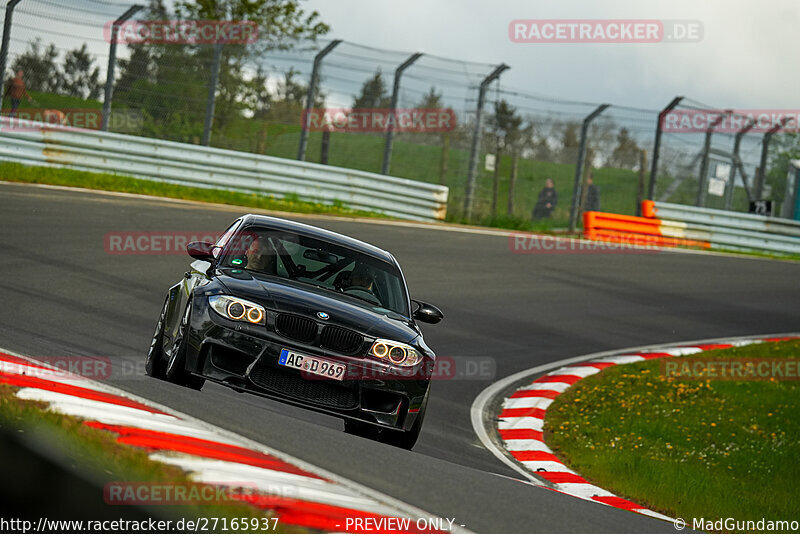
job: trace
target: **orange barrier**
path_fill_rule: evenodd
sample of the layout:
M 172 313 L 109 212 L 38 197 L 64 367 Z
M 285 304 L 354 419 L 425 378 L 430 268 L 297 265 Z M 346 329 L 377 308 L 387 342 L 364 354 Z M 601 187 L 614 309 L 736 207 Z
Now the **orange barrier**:
M 642 209 L 642 216 L 644 217 L 653 219 L 656 218 L 656 212 L 655 201 L 649 200 L 644 200 L 641 205 Z
M 584 212 L 583 216 L 584 224 L 584 237 L 588 239 L 616 242 L 644 246 L 663 246 L 667 247 L 686 246 L 705 248 L 710 248 L 711 244 L 706 241 L 701 241 L 665 235 L 662 226 L 664 222 L 653 217 L 655 211 L 652 201 L 645 201 L 651 204 L 647 206 L 643 202 L 643 211 L 649 217 L 639 217 L 601 212 Z

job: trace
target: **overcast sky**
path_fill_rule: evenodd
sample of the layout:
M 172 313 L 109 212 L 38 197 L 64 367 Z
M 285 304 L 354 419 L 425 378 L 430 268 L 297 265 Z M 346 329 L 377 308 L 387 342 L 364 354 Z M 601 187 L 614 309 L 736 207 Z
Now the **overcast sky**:
M 800 108 L 800 83 L 797 60 L 800 38 L 800 0 L 674 0 L 658 2 L 647 0 L 303 0 L 304 10 L 316 10 L 333 29 L 326 39 L 337 38 L 364 45 L 409 53 L 418 51 L 459 60 L 490 64 L 506 63 L 512 68 L 501 77 L 501 86 L 566 99 L 660 109 L 676 95 L 684 95 L 714 107 L 747 109 Z M 509 22 L 519 19 L 620 19 L 695 20 L 703 24 L 703 40 L 689 43 L 536 44 L 511 42 L 508 33 Z M 116 17 L 120 8 L 93 0 L 72 0 L 72 8 L 63 0 L 48 2 L 32 1 L 19 4 L 11 45 L 12 56 L 22 50 L 33 37 L 41 37 L 45 43 L 53 41 L 62 49 L 71 49 L 86 41 L 104 71 L 107 46 L 99 32 L 103 22 Z M 38 12 L 57 19 L 32 18 L 27 12 Z M 70 23 L 92 19 L 88 26 Z M 368 75 L 355 71 L 360 82 Z M 297 65 L 301 72 L 311 67 L 307 65 Z M 124 57 L 128 53 L 123 46 L 118 52 Z
M 333 27 L 329 36 L 372 46 L 413 52 L 420 51 L 441 56 L 487 63 L 506 63 L 512 67 L 503 76 L 500 84 L 570 99 L 660 109 L 675 95 L 684 95 L 715 107 L 756 109 L 775 108 L 800 108 L 800 80 L 797 61 L 800 38 L 800 0 L 672 0 L 668 2 L 616 0 L 402 0 L 306 0 L 304 7 L 319 10 L 322 19 Z M 702 41 L 694 43 L 621 44 L 515 44 L 508 38 L 508 22 L 518 19 L 685 19 L 701 21 L 704 32 Z

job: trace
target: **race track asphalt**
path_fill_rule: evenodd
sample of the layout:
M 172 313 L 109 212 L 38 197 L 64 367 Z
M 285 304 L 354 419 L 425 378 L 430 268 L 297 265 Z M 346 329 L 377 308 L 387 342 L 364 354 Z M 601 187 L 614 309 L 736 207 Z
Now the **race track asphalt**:
M 648 344 L 706 338 L 795 331 L 800 323 L 800 263 L 682 253 L 512 254 L 507 237 L 308 217 L 299 220 L 351 235 L 393 252 L 402 265 L 413 297 L 439 305 L 446 315 L 442 324 L 424 327 L 427 342 L 441 355 L 490 362 L 494 375 L 435 381 L 421 440 L 412 453 L 344 434 L 340 420 L 235 392 L 209 383 L 200 393 L 141 376 L 142 364 L 166 289 L 179 280 L 191 260 L 185 255 L 117 255 L 106 252 L 103 237 L 109 232 L 219 232 L 246 209 L 6 184 L 0 184 L 0 293 L 0 347 L 34 356 L 94 356 L 111 358 L 115 368 L 112 384 L 244 435 L 442 517 L 450 517 L 477 533 L 576 532 L 674 532 L 673 525 L 528 485 L 481 446 L 469 421 L 472 400 L 494 380 L 527 368 L 591 352 Z

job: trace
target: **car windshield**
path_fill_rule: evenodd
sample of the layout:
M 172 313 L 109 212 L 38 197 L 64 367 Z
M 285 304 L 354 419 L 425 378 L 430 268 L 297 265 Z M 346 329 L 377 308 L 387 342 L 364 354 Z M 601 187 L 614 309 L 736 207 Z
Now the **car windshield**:
M 395 265 L 337 244 L 297 234 L 256 227 L 248 227 L 241 230 L 228 245 L 219 266 L 225 268 L 243 269 L 253 272 L 295 281 L 334 292 L 350 301 L 383 313 L 393 312 L 408 318 L 408 307 L 405 288 L 400 272 Z

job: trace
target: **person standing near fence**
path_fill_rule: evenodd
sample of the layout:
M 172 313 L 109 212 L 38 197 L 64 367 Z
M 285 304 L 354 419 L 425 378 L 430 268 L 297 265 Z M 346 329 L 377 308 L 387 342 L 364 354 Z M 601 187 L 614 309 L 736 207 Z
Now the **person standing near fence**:
M 539 220 L 545 218 L 550 218 L 557 204 L 558 196 L 554 187 L 554 183 L 552 179 L 548 178 L 546 181 L 545 186 L 540 192 L 535 206 L 533 210 L 532 217 L 533 220 Z
M 593 182 L 591 174 L 587 179 L 586 184 L 587 189 L 586 192 L 585 203 L 583 211 L 600 211 L 600 192 L 598 187 Z
M 4 97 L 7 96 L 10 98 L 11 110 L 8 117 L 14 117 L 16 113 L 22 98 L 26 97 L 30 103 L 32 100 L 26 89 L 23 77 L 23 71 L 19 70 L 14 78 L 9 81 Z

